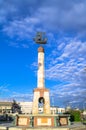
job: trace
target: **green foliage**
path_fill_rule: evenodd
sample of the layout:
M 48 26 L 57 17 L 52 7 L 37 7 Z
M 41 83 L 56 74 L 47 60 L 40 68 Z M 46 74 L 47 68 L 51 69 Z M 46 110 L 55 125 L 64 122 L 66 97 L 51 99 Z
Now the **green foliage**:
M 81 121 L 81 112 L 78 110 L 70 110 L 71 119 L 69 120 L 74 121 L 78 122 Z

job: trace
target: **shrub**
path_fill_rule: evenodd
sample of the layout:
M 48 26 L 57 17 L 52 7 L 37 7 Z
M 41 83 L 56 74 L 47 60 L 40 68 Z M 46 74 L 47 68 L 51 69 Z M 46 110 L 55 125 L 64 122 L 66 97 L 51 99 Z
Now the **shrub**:
M 81 112 L 78 110 L 70 110 L 71 120 L 72 121 L 76 121 L 77 122 L 81 121 Z

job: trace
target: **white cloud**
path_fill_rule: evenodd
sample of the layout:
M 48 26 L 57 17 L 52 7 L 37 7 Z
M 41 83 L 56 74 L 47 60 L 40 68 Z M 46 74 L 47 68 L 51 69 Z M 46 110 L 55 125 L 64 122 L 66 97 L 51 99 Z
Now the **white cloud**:
M 58 47 L 58 50 L 62 50 L 64 48 L 65 44 L 63 41 Z
M 9 41 L 11 41 L 7 44 L 10 46 L 16 47 L 18 48 L 20 47 L 25 48 L 29 48 L 31 42 L 32 44 L 33 40 L 33 36 L 35 36 L 36 26 L 35 28 L 36 24 L 40 24 L 38 23 L 40 22 L 38 18 L 32 17 L 25 17 L 27 18 L 23 18 L 19 20 L 15 20 L 8 22 L 8 24 L 3 26 L 3 30 L 2 30 L 4 34 L 8 36 L 10 38 Z M 27 43 L 24 43 L 24 39 L 26 42 Z
M 4 84 L 6 85 L 1 85 L 0 88 L 0 93 L 7 92 L 10 90 L 8 88 L 9 84 Z
M 12 93 L 11 98 L 17 100 L 18 101 L 22 100 L 20 101 L 24 100 L 23 101 L 27 100 L 28 101 L 32 101 L 33 97 L 33 94 L 28 92 L 29 93 L 21 93 L 13 92 L 13 95 Z
M 17 37 L 22 39 L 27 38 L 31 37 L 30 36 L 33 32 L 34 30 L 35 32 L 34 28 L 36 23 L 39 23 L 39 20 L 37 18 L 33 18 L 27 17 L 24 19 L 16 20 L 9 22 L 9 25 L 5 26 L 4 25 L 3 32 L 7 33 L 7 35 L 9 35 L 11 37 L 17 36 Z
M 65 98 L 66 101 L 68 97 L 68 101 L 66 102 L 70 102 L 72 100 L 76 101 L 78 100 L 82 103 L 86 98 L 86 71 L 84 69 L 86 65 L 86 42 L 83 42 L 76 40 L 73 41 L 73 38 L 72 41 L 70 40 L 67 45 L 66 43 L 62 53 L 61 52 L 59 57 L 57 53 L 56 55 L 56 59 L 53 55 L 53 53 L 51 53 L 50 58 L 48 55 L 49 60 L 49 62 L 47 58 L 47 63 L 49 63 L 49 66 L 47 66 L 46 71 L 46 79 L 53 81 L 56 81 L 54 82 L 58 85 L 52 87 L 53 90 L 55 95 L 58 95 L 58 97 L 61 101 L 62 98 Z M 56 62 L 51 62 L 53 61 L 55 61 Z M 60 81 L 61 83 L 58 82 Z M 51 61 L 50 60 L 51 58 Z
M 30 47 L 26 44 L 22 44 L 22 47 L 24 48 L 28 48 Z
M 1 8 L 0 9 L 0 16 L 1 20 L 0 22 L 2 23 L 4 32 L 6 33 L 11 37 L 19 36 L 21 38 L 28 37 L 32 33 L 37 30 L 55 31 L 60 33 L 66 31 L 64 32 L 70 31 L 68 32 L 73 32 L 73 31 L 80 35 L 81 34 L 85 35 L 86 33 L 86 13 L 86 9 L 85 7 L 86 1 L 73 1 L 69 2 L 69 0 L 65 0 L 67 1 L 65 2 L 62 0 L 46 0 L 39 2 L 41 1 L 37 0 L 33 2 L 26 0 L 25 1 L 23 0 L 21 2 L 17 1 L 11 1 L 7 0 L 7 2 L 4 2 L 4 1 L 0 3 Z M 5 27 L 4 25 L 5 22 Z
M 46 69 L 46 74 L 47 78 L 48 78 L 59 79 L 57 78 L 64 80 L 64 79 L 68 80 L 66 79 L 71 80 L 67 78 L 70 76 L 73 76 L 70 78 L 74 77 L 75 79 L 76 74 L 79 74 L 80 72 L 80 70 L 84 69 L 84 67 L 86 64 L 85 56 L 86 52 L 86 42 L 76 41 L 69 41 L 71 42 L 66 45 L 65 46 L 63 50 L 63 53 L 59 56 L 53 59 L 53 54 L 50 62 L 50 58 L 48 62 L 47 60 L 48 63 L 49 61 L 50 67 Z M 52 61 L 54 62 L 51 62 Z

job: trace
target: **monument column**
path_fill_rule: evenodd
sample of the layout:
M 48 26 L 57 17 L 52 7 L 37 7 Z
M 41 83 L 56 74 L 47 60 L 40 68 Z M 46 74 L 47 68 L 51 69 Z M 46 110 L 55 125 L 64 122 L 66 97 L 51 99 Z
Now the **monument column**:
M 35 89 L 34 90 L 33 106 L 32 113 L 34 114 L 38 114 L 39 112 L 39 106 L 42 106 L 43 110 L 43 114 L 50 114 L 50 102 L 49 91 L 46 87 L 45 89 L 45 83 L 44 79 L 45 81 L 44 66 L 44 49 L 41 45 L 38 49 L 38 65 L 37 80 L 37 88 Z M 45 44 L 46 43 L 46 39 L 43 39 L 42 34 L 43 33 L 38 33 L 35 39 L 35 42 L 41 44 Z
M 39 88 L 44 88 L 44 48 L 43 47 L 39 47 L 38 50 L 38 73 L 37 86 Z

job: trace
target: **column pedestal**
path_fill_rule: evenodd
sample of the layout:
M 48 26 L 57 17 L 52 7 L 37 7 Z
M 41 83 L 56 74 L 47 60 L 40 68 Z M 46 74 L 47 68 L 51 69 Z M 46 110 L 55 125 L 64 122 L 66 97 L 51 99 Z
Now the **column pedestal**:
M 39 114 L 39 109 L 38 111 L 39 107 L 38 109 L 39 100 L 41 97 L 44 101 L 43 110 L 43 114 L 50 114 L 50 103 L 49 90 L 45 88 L 39 89 L 41 88 L 37 88 L 35 89 L 34 90 L 34 95 L 33 102 L 33 106 L 32 113 L 35 114 Z

